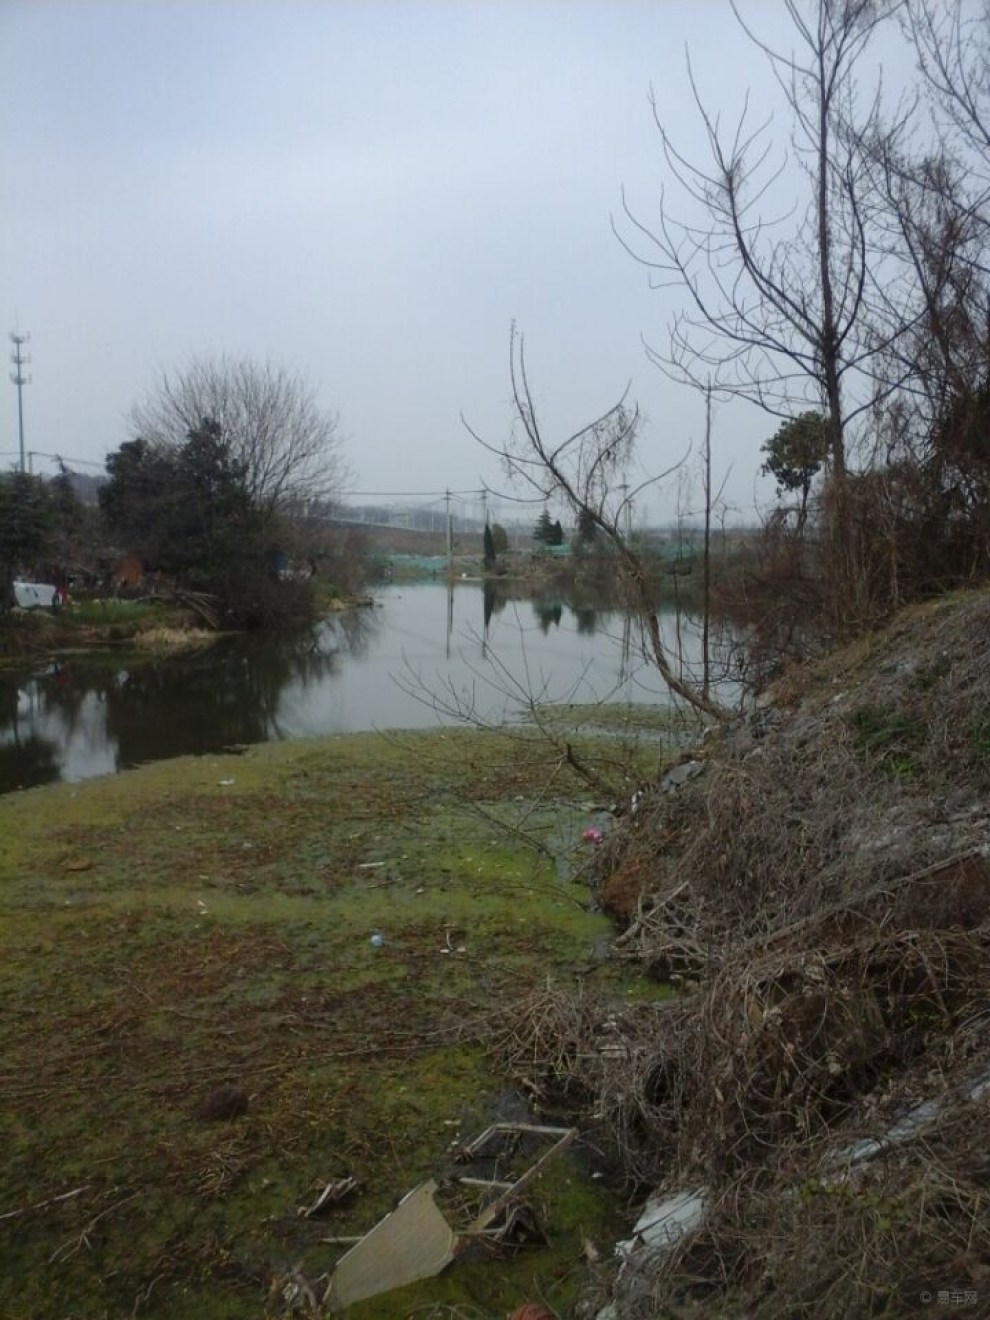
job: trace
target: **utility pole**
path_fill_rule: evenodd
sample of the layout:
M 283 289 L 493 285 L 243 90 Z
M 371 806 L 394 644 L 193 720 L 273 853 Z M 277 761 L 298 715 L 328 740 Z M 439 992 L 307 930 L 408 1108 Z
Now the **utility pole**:
M 23 367 L 30 362 L 30 355 L 23 353 L 23 345 L 31 339 L 29 334 L 21 335 L 12 331 L 9 337 L 14 346 L 10 359 L 15 368 L 9 379 L 17 386 L 18 402 L 18 423 L 20 468 L 21 474 L 25 473 L 25 459 L 22 387 L 31 381 L 31 377 L 23 375 Z
M 704 496 L 705 502 L 704 517 L 703 566 L 703 620 L 702 643 L 703 681 L 702 686 L 703 696 L 706 701 L 710 698 L 711 675 L 710 656 L 711 575 L 711 463 L 712 388 L 710 378 L 705 389 L 706 413 L 704 459 Z
M 482 528 L 488 527 L 487 488 L 483 487 L 481 491 Z
M 450 508 L 451 494 L 448 487 L 445 492 L 445 528 L 448 580 L 452 579 L 453 567 L 452 561 L 453 557 L 453 546 L 452 525 Z
M 632 533 L 632 501 L 629 494 L 630 487 L 627 481 L 619 484 L 618 488 L 622 495 L 620 510 L 625 526 L 625 535 L 627 543 L 631 541 Z

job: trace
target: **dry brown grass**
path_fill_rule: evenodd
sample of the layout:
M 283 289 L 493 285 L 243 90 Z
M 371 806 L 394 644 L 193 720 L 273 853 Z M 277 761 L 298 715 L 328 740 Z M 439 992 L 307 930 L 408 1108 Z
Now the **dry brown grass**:
M 603 851 L 603 871 L 639 876 L 644 886 L 636 913 L 617 944 L 621 955 L 682 991 L 672 1003 L 611 1008 L 545 991 L 525 1003 L 496 1043 L 501 1057 L 535 1084 L 586 1100 L 631 1178 L 655 1187 L 709 1187 L 713 1205 L 703 1230 L 663 1257 L 641 1257 L 621 1278 L 622 1319 L 662 1315 L 835 1316 L 910 1314 L 925 1291 L 961 1293 L 990 1304 L 990 1170 L 984 1140 L 990 1091 L 968 1098 L 990 1055 L 990 594 L 980 593 L 916 611 L 789 684 L 790 710 L 735 728 L 710 752 L 706 774 L 671 794 L 654 793 Z M 836 1157 L 863 1135 L 880 1135 L 921 1100 L 934 1102 L 925 1122 L 879 1157 L 840 1174 Z

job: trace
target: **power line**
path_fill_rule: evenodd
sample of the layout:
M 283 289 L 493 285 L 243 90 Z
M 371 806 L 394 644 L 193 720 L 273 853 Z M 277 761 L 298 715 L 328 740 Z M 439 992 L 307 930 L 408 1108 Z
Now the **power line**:
M 427 491 L 397 491 L 384 492 L 349 491 L 344 492 L 348 499 L 358 498 L 405 499 L 417 498 L 442 500 L 446 496 L 469 497 L 477 499 L 481 493 L 482 487 L 476 487 L 472 489 L 460 491 L 449 490 Z
M 441 503 L 446 497 L 485 502 L 489 498 L 500 504 L 538 505 L 546 503 L 545 497 L 541 495 L 536 497 L 514 496 L 486 485 L 481 485 L 465 490 L 409 491 L 370 492 L 345 490 L 340 497 L 341 501 L 351 501 L 357 499 L 391 499 L 395 500 L 418 499 L 429 499 Z
M 63 454 L 48 453 L 41 451 L 29 451 L 30 457 L 46 458 L 50 460 L 62 463 L 94 468 L 101 470 L 105 469 L 105 462 L 99 462 L 91 460 L 84 460 Z

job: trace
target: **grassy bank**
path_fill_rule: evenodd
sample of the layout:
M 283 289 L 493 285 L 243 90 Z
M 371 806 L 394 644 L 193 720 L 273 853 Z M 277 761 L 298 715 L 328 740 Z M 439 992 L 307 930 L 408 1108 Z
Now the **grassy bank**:
M 282 1314 L 277 1281 L 299 1261 L 311 1277 L 330 1269 L 339 1252 L 322 1238 L 364 1231 L 408 1188 L 441 1167 L 448 1145 L 516 1106 L 486 1055 L 485 1042 L 510 1006 L 539 985 L 613 975 L 593 954 L 609 928 L 584 908 L 584 887 L 464 804 L 515 817 L 531 809 L 548 776 L 538 741 L 448 732 L 390 738 L 374 735 L 259 747 L 241 756 L 172 761 L 104 780 L 35 790 L 0 800 L 0 879 L 4 1188 L 0 1212 L 0 1312 L 10 1320 L 151 1316 L 204 1319 Z M 494 1316 L 537 1294 L 560 1307 L 577 1293 L 583 1240 L 603 1240 L 615 1212 L 578 1155 L 549 1173 L 540 1192 L 551 1244 L 514 1259 L 473 1264 L 349 1314 L 394 1317 L 440 1300 Z M 543 801 L 526 822 L 557 850 L 578 837 L 584 814 L 555 782 L 556 802 Z M 361 1183 L 353 1203 L 318 1221 L 298 1215 L 327 1181 L 347 1174 Z M 202 1105 L 225 1082 L 245 1089 L 248 1112 L 230 1122 L 204 1119 Z
M 203 643 L 211 637 L 200 619 L 190 610 L 157 602 L 110 601 L 77 601 L 55 613 L 46 610 L 20 611 L 0 619 L 0 664 L 20 662 L 27 658 L 46 654 L 128 646 L 146 650 L 169 651 Z

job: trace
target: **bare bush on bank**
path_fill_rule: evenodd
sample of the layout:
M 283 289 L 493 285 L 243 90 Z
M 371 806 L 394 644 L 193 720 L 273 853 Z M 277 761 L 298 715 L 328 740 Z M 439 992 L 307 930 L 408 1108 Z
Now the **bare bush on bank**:
M 544 504 L 554 500 L 563 502 L 576 520 L 594 529 L 613 552 L 626 606 L 635 614 L 643 628 L 648 656 L 671 692 L 712 721 L 724 722 L 730 714 L 713 696 L 706 681 L 699 685 L 687 680 L 675 661 L 663 632 L 656 603 L 656 592 L 643 558 L 636 551 L 629 534 L 628 517 L 636 498 L 646 489 L 664 481 L 681 466 L 683 459 L 631 489 L 624 480 L 640 425 L 639 408 L 626 405 L 625 397 L 591 422 L 559 440 L 547 436 L 539 420 L 527 372 L 523 338 L 513 326 L 510 336 L 510 375 L 515 428 L 506 443 L 493 445 L 465 424 L 472 437 L 499 460 L 510 481 Z

